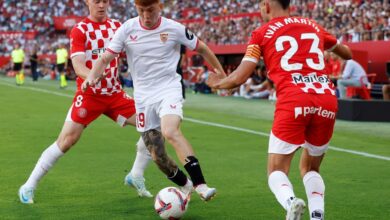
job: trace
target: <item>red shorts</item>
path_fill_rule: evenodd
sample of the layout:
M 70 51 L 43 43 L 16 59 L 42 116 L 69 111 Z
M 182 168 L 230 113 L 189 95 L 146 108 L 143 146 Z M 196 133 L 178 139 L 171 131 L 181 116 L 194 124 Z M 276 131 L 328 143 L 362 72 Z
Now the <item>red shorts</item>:
M 89 124 L 102 114 L 107 116 L 118 123 L 120 126 L 124 126 L 126 121 L 130 117 L 135 114 L 135 105 L 134 100 L 123 91 L 119 93 L 112 94 L 111 96 L 103 95 L 90 94 L 77 91 L 74 97 L 73 103 L 68 113 L 66 121 L 73 121 L 82 124 L 86 126 Z
M 270 141 L 269 151 L 272 153 L 286 153 L 284 154 L 292 153 L 297 147 L 301 146 L 314 148 L 327 148 L 333 133 L 337 110 L 337 98 L 332 95 L 302 94 L 298 96 L 282 97 L 277 101 Z M 320 155 L 324 152 L 312 152 L 316 155 Z M 274 148 L 274 152 L 270 148 Z M 273 145 L 280 145 L 278 146 L 271 146 Z

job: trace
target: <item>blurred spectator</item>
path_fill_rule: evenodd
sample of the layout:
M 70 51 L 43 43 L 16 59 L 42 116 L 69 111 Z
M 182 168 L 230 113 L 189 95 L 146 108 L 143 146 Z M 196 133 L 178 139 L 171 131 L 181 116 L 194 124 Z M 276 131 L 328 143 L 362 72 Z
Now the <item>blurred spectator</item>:
M 68 54 L 67 49 L 66 49 L 64 44 L 60 44 L 57 50 L 56 51 L 56 58 L 57 70 L 60 77 L 60 88 L 66 88 L 67 86 L 66 76 L 68 60 Z
M 196 93 L 202 93 L 207 94 L 211 93 L 211 89 L 206 83 L 207 80 L 209 75 L 208 67 L 204 65 L 203 67 L 203 71 L 197 75 L 197 79 L 195 84 L 194 91 Z
M 351 60 L 344 61 L 344 69 L 341 77 L 337 82 L 337 86 L 339 91 L 340 97 L 342 99 L 346 98 L 346 87 L 361 87 L 367 85 L 368 85 L 367 75 L 365 71 L 361 65 L 357 62 L 351 59 Z
M 35 46 L 30 54 L 30 66 L 33 82 L 36 82 L 38 79 L 39 75 L 37 70 L 39 61 L 38 60 L 37 49 Z
M 383 95 L 383 99 L 389 101 L 390 99 L 390 77 L 389 75 L 388 84 L 384 85 L 383 85 L 382 89 Z
M 207 43 L 222 45 L 231 44 L 246 44 L 252 30 L 260 26 L 262 22 L 259 16 L 249 16 L 250 13 L 259 13 L 259 3 L 255 0 L 196 0 L 192 1 L 182 0 L 164 1 L 164 16 L 181 21 L 185 21 L 187 26 L 198 36 Z M 356 42 L 366 40 L 390 40 L 390 10 L 389 1 L 377 0 L 364 1 L 340 0 L 291 0 L 292 5 L 291 10 L 292 15 L 301 15 L 314 19 L 342 41 Z M 81 16 L 86 15 L 88 10 L 83 0 L 59 0 L 55 1 L 35 0 L 16 1 L 0 0 L 0 31 L 37 31 L 37 36 L 30 41 L 23 38 L 15 39 L 0 39 L 0 55 L 9 55 L 15 40 L 21 42 L 26 51 L 32 51 L 32 45 L 39 45 L 38 54 L 53 54 L 54 49 L 61 43 L 68 45 L 69 41 L 65 33 L 56 31 L 54 27 L 53 16 L 68 16 L 72 15 Z M 134 0 L 111 0 L 111 6 L 108 12 L 109 17 L 123 21 L 138 15 L 134 6 Z M 191 19 L 200 19 L 203 21 L 191 21 Z M 230 16 L 240 14 L 242 16 Z

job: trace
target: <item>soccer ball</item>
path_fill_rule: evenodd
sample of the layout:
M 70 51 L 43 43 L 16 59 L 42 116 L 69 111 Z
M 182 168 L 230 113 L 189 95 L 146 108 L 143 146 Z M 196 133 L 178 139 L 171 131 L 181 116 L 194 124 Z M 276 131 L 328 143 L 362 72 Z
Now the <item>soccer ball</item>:
M 161 190 L 160 190 L 158 194 L 156 195 L 154 207 L 158 215 L 163 219 L 167 219 L 171 220 L 180 219 L 185 213 L 188 207 L 189 200 L 187 198 L 185 194 L 181 192 L 178 188 L 174 187 L 167 187 Z

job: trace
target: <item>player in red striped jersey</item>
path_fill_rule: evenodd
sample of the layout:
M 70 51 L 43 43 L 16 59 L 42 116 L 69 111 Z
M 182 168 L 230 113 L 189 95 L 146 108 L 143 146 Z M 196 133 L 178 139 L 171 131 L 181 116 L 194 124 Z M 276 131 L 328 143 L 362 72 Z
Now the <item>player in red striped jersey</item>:
M 337 109 L 337 99 L 335 95 L 334 87 L 325 70 L 324 55 L 324 50 L 332 51 L 345 59 L 350 59 L 352 55 L 348 47 L 337 42 L 335 38 L 313 21 L 304 17 L 289 17 L 289 0 L 260 0 L 261 17 L 268 23 L 253 31 L 245 56 L 237 69 L 226 78 L 223 74 L 210 74 L 208 82 L 209 86 L 219 89 L 226 89 L 233 88 L 245 82 L 253 72 L 262 56 L 267 69 L 269 78 L 275 83 L 277 98 L 274 120 L 269 142 L 268 175 L 269 186 L 279 202 L 287 210 L 287 219 L 300 220 L 305 208 L 305 203 L 302 199 L 296 198 L 291 184 L 287 176 L 290 168 L 290 164 L 296 150 L 300 147 L 304 148 L 301 158 L 300 169 L 307 195 L 311 220 L 324 218 L 324 195 L 325 187 L 324 182 L 319 172 L 320 165 L 329 144 L 333 131 Z
M 123 91 L 118 76 L 118 58 L 114 59 L 105 69 L 106 75 L 100 82 L 83 93 L 80 88 L 81 85 L 98 58 L 104 51 L 115 32 L 122 24 L 118 21 L 107 18 L 107 10 L 109 6 L 109 0 L 85 0 L 90 12 L 89 16 L 79 23 L 72 29 L 71 36 L 71 59 L 77 75 L 77 90 L 61 132 L 57 140 L 43 152 L 29 178 L 26 182 L 19 190 L 19 195 L 21 203 L 33 203 L 34 192 L 40 179 L 50 170 L 57 160 L 73 146 L 79 139 L 84 130 L 90 123 L 103 114 L 110 118 L 121 126 L 130 125 L 135 125 L 135 107 L 134 100 Z M 137 155 L 132 169 L 125 179 L 125 183 L 133 186 L 137 189 L 139 196 L 152 197 L 149 191 L 146 190 L 144 183 L 143 173 L 151 159 L 150 154 L 141 137 L 137 144 Z

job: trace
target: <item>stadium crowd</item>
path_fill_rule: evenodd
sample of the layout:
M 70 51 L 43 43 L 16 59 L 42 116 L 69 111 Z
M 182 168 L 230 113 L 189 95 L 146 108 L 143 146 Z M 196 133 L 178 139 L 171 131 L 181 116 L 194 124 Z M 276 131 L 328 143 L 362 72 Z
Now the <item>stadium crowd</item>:
M 261 25 L 261 20 L 259 16 L 244 16 L 249 14 L 259 12 L 258 1 L 252 0 L 196 0 L 192 1 L 180 0 L 165 1 L 164 16 L 185 22 L 191 30 L 206 42 L 220 45 L 233 44 L 245 44 L 253 29 Z M 339 40 L 345 41 L 390 40 L 390 9 L 388 1 L 378 0 L 363 1 L 359 0 L 292 0 L 293 7 L 291 13 L 296 15 L 300 14 L 313 19 L 337 36 Z M 24 31 L 33 30 L 38 32 L 38 36 L 34 39 L 27 42 L 23 37 L 16 39 L 23 44 L 25 49 L 29 51 L 33 45 L 38 45 L 40 53 L 48 54 L 53 53 L 57 44 L 69 42 L 65 33 L 59 33 L 54 29 L 53 16 L 67 16 L 71 15 L 84 16 L 87 12 L 87 8 L 82 0 L 60 0 L 56 1 L 32 0 L 20 1 L 0 0 L 0 31 Z M 138 15 L 133 7 L 127 7 L 133 4 L 133 0 L 112 0 L 112 6 L 109 11 L 110 17 L 123 21 Z M 0 55 L 9 55 L 13 45 L 13 40 L 0 37 Z M 243 16 L 229 17 L 236 14 L 243 14 Z M 211 19 L 216 17 L 222 17 L 222 19 Z

